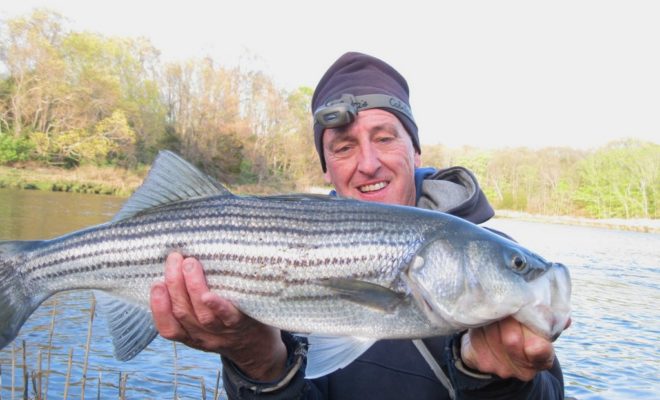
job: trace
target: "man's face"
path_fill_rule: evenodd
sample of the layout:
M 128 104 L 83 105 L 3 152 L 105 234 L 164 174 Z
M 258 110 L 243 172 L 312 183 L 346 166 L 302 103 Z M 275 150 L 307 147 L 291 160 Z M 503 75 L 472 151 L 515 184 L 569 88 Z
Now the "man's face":
M 325 180 L 333 185 L 339 195 L 360 200 L 415 206 L 415 194 L 414 169 L 420 165 L 420 157 L 415 151 L 410 137 L 401 123 L 392 113 L 378 109 L 370 109 L 359 112 L 354 122 L 344 127 L 326 129 L 322 137 L 324 155 L 327 169 Z

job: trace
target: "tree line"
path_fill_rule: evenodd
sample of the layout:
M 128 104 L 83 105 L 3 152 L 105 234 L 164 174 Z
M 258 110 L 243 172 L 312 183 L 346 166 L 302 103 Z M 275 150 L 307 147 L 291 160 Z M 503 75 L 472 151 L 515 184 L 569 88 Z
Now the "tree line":
M 74 168 L 83 164 L 110 165 L 132 168 L 150 164 L 159 149 L 172 149 L 226 183 L 264 187 L 272 191 L 298 190 L 323 183 L 314 147 L 310 113 L 311 89 L 304 86 L 290 92 L 277 87 L 267 74 L 240 66 L 226 67 L 210 58 L 161 63 L 158 50 L 147 39 L 108 37 L 95 33 L 68 30 L 64 16 L 47 10 L 36 10 L 29 15 L 0 21 L 0 165 L 31 162 L 66 168 Z M 439 145 L 423 146 L 423 159 L 436 166 L 464 165 L 474 171 L 495 207 L 547 214 L 576 214 L 595 217 L 658 218 L 657 196 L 660 190 L 660 145 L 632 140 L 622 140 L 592 151 L 582 151 L 566 148 L 484 150 L 473 148 L 450 149 Z

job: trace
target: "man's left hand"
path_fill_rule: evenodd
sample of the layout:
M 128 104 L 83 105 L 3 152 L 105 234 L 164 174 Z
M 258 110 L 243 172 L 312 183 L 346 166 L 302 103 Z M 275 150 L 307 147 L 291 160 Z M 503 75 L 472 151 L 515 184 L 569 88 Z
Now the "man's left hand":
M 468 368 L 485 373 L 491 373 L 505 379 L 513 377 L 525 381 L 531 380 L 539 371 L 546 370 L 552 367 L 555 357 L 554 347 L 550 341 L 536 334 L 513 318 L 511 317 L 483 327 L 470 329 L 461 339 L 461 359 Z

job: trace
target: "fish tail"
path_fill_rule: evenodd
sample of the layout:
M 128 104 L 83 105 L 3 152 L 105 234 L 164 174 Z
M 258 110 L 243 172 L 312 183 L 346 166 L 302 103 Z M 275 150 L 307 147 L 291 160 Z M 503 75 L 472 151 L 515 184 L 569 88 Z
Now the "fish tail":
M 18 269 L 25 256 L 25 252 L 37 246 L 41 241 L 0 241 L 0 350 L 12 342 L 27 319 L 47 296 L 36 296 L 31 293 Z

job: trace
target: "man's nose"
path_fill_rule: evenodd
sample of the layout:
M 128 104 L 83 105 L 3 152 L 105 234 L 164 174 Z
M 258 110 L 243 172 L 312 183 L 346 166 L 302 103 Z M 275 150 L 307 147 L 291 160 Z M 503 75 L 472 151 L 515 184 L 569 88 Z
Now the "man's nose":
M 366 175 L 373 175 L 377 172 L 381 165 L 378 152 L 369 144 L 365 146 L 361 146 L 358 163 L 358 170 L 362 173 Z

